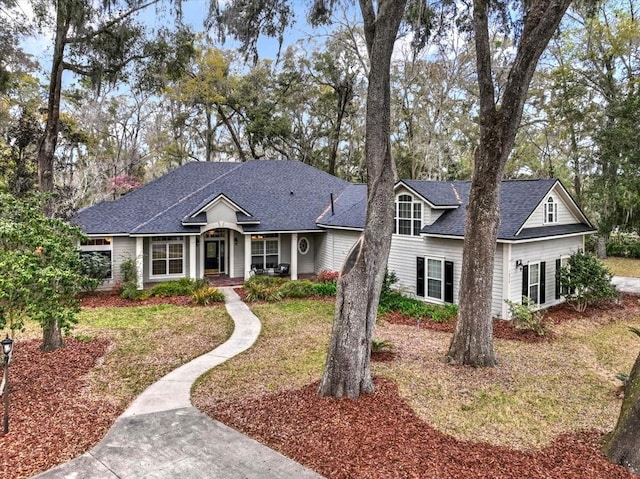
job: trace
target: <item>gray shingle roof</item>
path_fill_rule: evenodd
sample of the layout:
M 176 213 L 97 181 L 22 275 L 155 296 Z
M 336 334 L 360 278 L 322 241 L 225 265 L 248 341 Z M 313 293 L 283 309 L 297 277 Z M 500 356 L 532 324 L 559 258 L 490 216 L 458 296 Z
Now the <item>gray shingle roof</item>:
M 202 220 L 202 215 L 189 219 L 200 208 L 220 195 L 225 196 L 260 221 L 260 225 L 245 225 L 245 231 L 298 231 L 318 229 L 315 221 L 329 203 L 330 194 L 337 196 L 351 184 L 297 161 L 281 161 L 261 160 L 242 163 L 197 162 L 185 165 L 131 193 L 115 201 L 103 202 L 78 212 L 75 222 L 88 234 L 159 234 L 199 232 L 199 227 L 182 225 L 184 218 L 187 222 Z
M 511 180 L 503 181 L 501 185 L 499 202 L 500 214 L 500 221 L 497 239 L 508 240 L 530 239 L 538 237 L 553 236 L 575 232 L 567 225 L 564 232 L 555 226 L 548 226 L 537 228 L 531 228 L 529 232 L 517 234 L 529 217 L 551 189 L 558 181 L 554 179 L 544 179 L 540 180 Z M 420 232 L 426 234 L 464 237 L 464 232 L 470 187 L 471 182 L 451 182 L 455 187 L 461 198 L 462 202 L 461 206 L 457 209 L 444 212 L 432 225 L 425 226 Z M 581 232 L 594 231 L 589 225 L 582 225 Z
M 332 212 L 329 204 L 324 214 L 318 220 L 318 224 L 329 227 L 340 228 L 348 228 L 363 229 L 364 227 L 367 203 L 367 186 L 363 184 L 354 184 L 345 189 L 338 197 L 334 198 L 334 208 Z
M 199 224 L 206 222 L 206 214 L 199 211 L 218 197 L 224 196 L 250 215 L 238 211 L 236 216 L 246 232 L 291 231 L 307 231 L 322 228 L 364 228 L 367 193 L 366 185 L 349 183 L 297 161 L 260 160 L 241 163 L 196 162 L 187 164 L 115 201 L 106 201 L 80 211 L 74 221 L 88 234 L 171 234 L 200 233 Z M 500 201 L 501 218 L 498 237 L 504 240 L 516 240 L 594 231 L 589 224 L 559 225 L 525 229 L 517 234 L 531 214 L 555 184 L 556 179 L 504 181 L 501 186 Z M 433 224 L 423 227 L 422 234 L 463 237 L 470 182 L 460 181 L 438 182 L 431 181 L 403 180 L 404 184 L 436 206 L 447 209 Z M 334 208 L 332 213 L 330 197 L 334 196 Z

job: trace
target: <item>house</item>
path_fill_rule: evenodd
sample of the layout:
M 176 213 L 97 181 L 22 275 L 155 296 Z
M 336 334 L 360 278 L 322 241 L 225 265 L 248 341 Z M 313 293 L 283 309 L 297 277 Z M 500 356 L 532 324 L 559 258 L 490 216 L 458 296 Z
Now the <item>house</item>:
M 195 278 L 217 275 L 248 279 L 253 268 L 270 270 L 281 263 L 289 263 L 291 279 L 325 270 L 339 270 L 346 255 L 363 230 L 366 210 L 366 186 L 347 182 L 300 162 L 259 160 L 240 163 L 192 162 L 114 201 L 106 201 L 80 211 L 75 220 L 90 238 L 80 249 L 85 252 L 96 251 L 112 260 L 111 276 L 102 287 L 108 288 L 121 279 L 119 264 L 126 258 L 137 259 L 139 284 L 186 277 Z M 520 301 L 524 294 L 544 308 L 563 300 L 556 273 L 572 253 L 584 248 L 584 238 L 595 229 L 558 179 L 503 181 L 501 189 L 500 204 L 501 218 L 496 251 L 492 312 L 497 317 L 508 318 L 505 300 Z M 458 302 L 465 218 L 470 182 L 401 180 L 395 187 L 395 224 L 388 266 L 399 278 L 398 287 L 407 294 L 435 303 Z

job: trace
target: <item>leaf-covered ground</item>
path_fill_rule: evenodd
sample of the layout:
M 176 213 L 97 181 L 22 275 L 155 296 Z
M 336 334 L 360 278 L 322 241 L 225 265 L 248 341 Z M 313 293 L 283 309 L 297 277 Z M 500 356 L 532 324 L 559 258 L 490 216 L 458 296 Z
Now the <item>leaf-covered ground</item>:
M 631 478 L 624 469 L 609 463 L 599 450 L 602 433 L 594 431 L 562 434 L 541 449 L 528 450 L 457 439 L 434 428 L 419 415 L 399 393 L 396 383 L 379 377 L 376 381 L 377 392 L 356 401 L 321 399 L 315 394 L 316 384 L 270 393 L 251 393 L 251 399 L 214 401 L 204 408 L 211 415 L 247 433 L 330 478 L 541 478 Z M 27 477 L 85 452 L 103 436 L 121 411 L 119 407 L 91 393 L 88 378 L 111 346 L 108 339 L 96 339 L 86 342 L 69 338 L 63 350 L 45 354 L 38 349 L 40 340 L 18 341 L 10 375 L 12 386 L 9 435 L 0 437 L 2 477 Z M 554 323 L 572 325 L 572 319 L 598 318 L 604 312 L 596 310 L 579 316 L 564 305 L 553 312 Z M 637 317 L 640 310 L 638 297 L 626 296 L 617 314 L 622 320 L 630 316 Z M 107 299 L 101 299 L 100 306 L 115 305 Z M 302 367 L 297 361 L 288 367 Z M 604 356 L 617 352 L 601 351 Z M 314 371 L 307 376 L 318 377 Z M 332 306 L 319 304 L 323 308 Z
M 82 454 L 97 442 L 107 431 L 121 411 L 112 404 L 93 395 L 88 388 L 87 374 L 104 355 L 110 343 L 105 339 L 95 339 L 87 343 L 69 338 L 65 348 L 46 354 L 39 350 L 40 340 L 19 341 L 15 344 L 13 360 L 9 368 L 10 387 L 9 434 L 0 436 L 1 464 L 0 470 L 2 477 L 20 478 L 27 477 Z

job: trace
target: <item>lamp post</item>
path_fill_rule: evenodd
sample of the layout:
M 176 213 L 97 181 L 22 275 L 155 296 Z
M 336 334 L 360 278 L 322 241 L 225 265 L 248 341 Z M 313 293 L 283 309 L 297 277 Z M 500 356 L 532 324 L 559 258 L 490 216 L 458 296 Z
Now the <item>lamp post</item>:
M 13 340 L 9 338 L 7 333 L 5 340 L 4 338 L 0 343 L 2 346 L 2 351 L 4 355 L 4 381 L 3 397 L 4 405 L 3 428 L 4 434 L 7 434 L 9 430 L 9 416 L 8 412 L 9 406 L 9 393 L 8 370 L 10 355 L 12 350 L 13 344 Z

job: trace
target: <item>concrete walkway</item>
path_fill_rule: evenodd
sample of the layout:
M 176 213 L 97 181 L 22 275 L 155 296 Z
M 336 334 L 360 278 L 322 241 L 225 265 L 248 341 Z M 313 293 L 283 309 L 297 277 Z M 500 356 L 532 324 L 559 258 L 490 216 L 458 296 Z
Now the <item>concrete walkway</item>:
M 640 278 L 630 277 L 614 276 L 612 279 L 612 283 L 615 284 L 620 291 L 640 294 Z
M 190 390 L 194 381 L 208 370 L 249 348 L 256 341 L 262 325 L 231 288 L 221 288 L 227 296 L 226 307 L 235 324 L 234 332 L 228 341 L 212 351 L 193 360 L 168 374 L 146 389 L 117 420 L 102 441 L 91 450 L 76 459 L 36 476 L 42 479 L 93 479 L 181 478 L 268 479 L 322 479 L 319 475 L 237 431 L 209 418 L 190 404 Z

